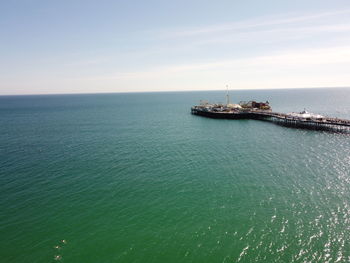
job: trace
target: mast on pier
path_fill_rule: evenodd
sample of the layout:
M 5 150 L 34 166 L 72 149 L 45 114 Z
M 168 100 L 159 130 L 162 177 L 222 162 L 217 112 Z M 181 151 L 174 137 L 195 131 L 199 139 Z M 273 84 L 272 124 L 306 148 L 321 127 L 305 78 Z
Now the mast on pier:
M 226 99 L 226 105 L 230 104 L 229 92 L 228 85 L 226 85 L 227 90 Z

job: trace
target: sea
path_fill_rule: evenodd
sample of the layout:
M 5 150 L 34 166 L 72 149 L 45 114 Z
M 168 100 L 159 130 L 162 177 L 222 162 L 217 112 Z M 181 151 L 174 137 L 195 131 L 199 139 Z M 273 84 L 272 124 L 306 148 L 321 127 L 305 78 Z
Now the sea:
M 56 262 L 75 263 L 150 262 L 154 263 L 175 262 L 221 263 L 232 262 L 350 262 L 350 134 L 286 127 L 258 120 L 220 120 L 191 115 L 190 108 L 201 100 L 213 102 L 225 102 L 226 91 L 58 95 L 0 96 L 0 261 L 6 263 L 18 262 L 39 263 Z M 298 112 L 303 110 L 329 116 L 350 119 L 350 88 L 325 88 L 321 89 L 238 90 L 230 90 L 230 101 L 269 101 L 275 112 Z

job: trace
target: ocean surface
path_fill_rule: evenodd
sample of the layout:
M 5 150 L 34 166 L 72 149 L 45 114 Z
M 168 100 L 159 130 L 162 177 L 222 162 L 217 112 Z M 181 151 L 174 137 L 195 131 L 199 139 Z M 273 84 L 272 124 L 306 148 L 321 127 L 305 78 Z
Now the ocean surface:
M 255 120 L 217 120 L 191 115 L 190 107 L 203 99 L 213 102 L 225 102 L 225 91 L 197 92 L 31 96 L 0 96 L 0 261 L 5 263 L 18 262 L 64 262 L 68 263 L 153 262 L 350 262 L 350 134 L 290 128 Z M 265 90 L 231 91 L 231 101 L 249 100 L 269 101 L 274 111 L 287 112 L 306 110 L 314 113 L 350 119 L 350 89 L 327 89 Z

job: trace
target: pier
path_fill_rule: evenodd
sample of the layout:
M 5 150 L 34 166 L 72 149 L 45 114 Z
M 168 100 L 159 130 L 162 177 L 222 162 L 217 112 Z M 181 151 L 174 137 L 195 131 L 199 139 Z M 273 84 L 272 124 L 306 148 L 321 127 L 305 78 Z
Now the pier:
M 315 118 L 305 118 L 297 117 L 293 115 L 284 113 L 272 112 L 267 112 L 259 111 L 250 113 L 254 116 L 255 114 L 256 119 L 259 119 L 267 121 L 271 121 L 282 125 L 294 127 L 322 130 L 348 131 L 350 131 L 350 120 L 329 117 Z
M 350 120 L 337 118 L 327 117 L 319 115 L 311 114 L 305 111 L 300 113 L 284 113 L 274 112 L 271 110 L 252 109 L 230 108 L 224 105 L 219 106 L 211 104 L 204 104 L 206 105 L 194 106 L 191 109 L 191 114 L 213 118 L 222 119 L 252 119 L 272 122 L 281 125 L 290 127 L 311 129 L 318 130 L 325 130 L 341 132 L 350 132 Z

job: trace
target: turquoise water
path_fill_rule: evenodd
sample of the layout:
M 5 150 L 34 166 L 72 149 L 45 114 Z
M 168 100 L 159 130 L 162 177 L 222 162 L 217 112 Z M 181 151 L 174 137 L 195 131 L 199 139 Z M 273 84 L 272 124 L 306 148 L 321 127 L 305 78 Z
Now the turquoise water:
M 0 97 L 0 248 L 1 262 L 243 262 L 350 262 L 350 137 L 346 134 L 288 128 L 265 122 L 250 120 L 216 120 L 190 115 L 190 107 L 204 98 L 214 102 L 224 101 L 225 91 L 205 92 L 33 96 Z M 231 91 L 232 100 L 269 100 L 274 110 L 284 112 L 307 110 L 317 113 L 350 119 L 350 89 L 306 89 L 298 90 Z

